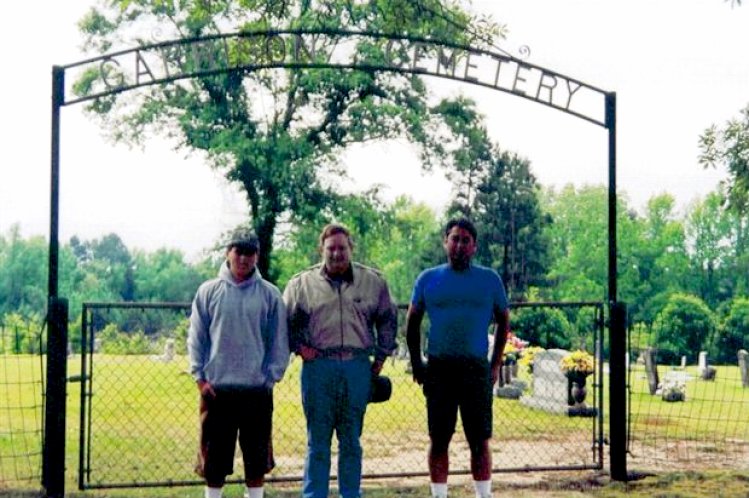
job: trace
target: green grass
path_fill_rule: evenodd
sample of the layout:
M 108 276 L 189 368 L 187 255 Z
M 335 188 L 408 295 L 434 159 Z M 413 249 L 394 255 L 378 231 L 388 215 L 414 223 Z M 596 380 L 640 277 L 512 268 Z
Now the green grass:
M 96 355 L 94 363 L 91 432 L 91 484 L 122 484 L 159 481 L 198 482 L 192 467 L 197 446 L 197 393 L 184 357 L 165 364 L 144 356 Z M 723 442 L 728 439 L 749 439 L 749 390 L 741 387 L 736 367 L 719 367 L 716 382 L 706 382 L 696 378 L 687 385 L 687 402 L 667 403 L 647 394 L 647 384 L 640 370 L 632 372 L 632 430 L 639 441 L 691 440 L 720 460 L 729 450 Z M 525 407 L 516 401 L 495 399 L 494 463 L 501 468 L 528 465 L 588 465 L 592 464 L 593 419 L 564 417 Z M 403 362 L 388 362 L 384 372 L 392 378 L 395 388 L 391 401 L 369 407 L 364 429 L 365 473 L 395 472 L 422 473 L 426 471 L 425 452 L 428 443 L 424 402 L 420 387 L 412 382 Z M 0 408 L 0 476 L 16 475 L 19 462 L 33 473 L 39 470 L 40 454 L 11 459 L 5 457 L 22 446 L 39 451 L 40 392 L 20 383 L 40 379 L 40 358 L 33 356 L 5 356 L 0 371 L 0 405 L 16 408 L 9 410 Z M 274 448 L 278 467 L 270 477 L 300 476 L 306 444 L 305 427 L 299 393 L 300 362 L 295 359 L 275 392 Z M 77 490 L 79 447 L 80 383 L 68 384 L 66 473 L 68 491 Z M 200 496 L 199 486 L 168 488 L 149 488 L 139 491 L 86 492 L 97 496 Z M 365 481 L 372 489 L 368 496 L 424 496 L 426 479 L 419 477 L 416 487 L 388 484 L 384 492 L 380 480 Z M 453 445 L 452 470 L 466 470 L 468 461 L 463 435 L 457 434 Z M 298 496 L 298 482 L 287 485 L 272 484 L 268 497 Z M 80 357 L 74 355 L 68 365 L 69 377 L 80 374 Z M 547 489 L 551 493 L 578 492 L 573 477 L 568 489 Z M 616 486 L 592 486 L 589 492 L 616 492 Z M 241 487 L 230 485 L 227 496 L 241 496 Z M 235 466 L 235 477 L 242 475 L 241 462 Z M 589 400 L 595 386 L 589 383 Z M 0 478 L 0 496 L 3 496 L 3 482 Z
M 650 395 L 642 366 L 635 366 L 630 376 L 631 396 L 632 431 L 639 439 L 658 438 L 667 438 L 711 442 L 729 439 L 749 441 L 749 388 L 743 388 L 738 367 L 732 366 L 717 366 L 716 381 L 705 381 L 700 379 L 696 367 L 687 367 L 685 372 L 693 378 L 686 385 L 686 401 L 669 403 L 656 396 Z M 669 367 L 659 366 L 659 375 L 662 380 Z
M 662 473 L 626 483 L 613 482 L 602 473 L 582 472 L 545 475 L 529 480 L 501 476 L 495 477 L 493 485 L 495 496 L 510 496 L 520 498 L 745 498 L 749 495 L 749 472 L 729 472 L 719 471 Z M 84 492 L 68 489 L 66 495 L 71 498 L 201 498 L 204 492 L 198 487 L 182 488 L 165 488 L 90 490 Z M 419 498 L 428 496 L 428 483 L 424 480 L 420 482 L 393 482 L 365 483 L 364 489 L 366 498 L 391 498 L 396 497 Z M 299 485 L 268 484 L 264 495 L 268 498 L 299 498 Z M 450 478 L 450 497 L 455 498 L 474 498 L 469 481 Z M 41 496 L 39 492 L 4 489 L 0 488 L 0 496 L 11 498 L 35 498 Z M 227 485 L 224 489 L 224 498 L 241 498 L 243 490 L 240 485 Z

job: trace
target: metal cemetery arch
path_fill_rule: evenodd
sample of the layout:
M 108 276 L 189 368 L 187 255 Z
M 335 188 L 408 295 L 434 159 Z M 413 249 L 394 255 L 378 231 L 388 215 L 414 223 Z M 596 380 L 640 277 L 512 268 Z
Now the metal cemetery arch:
M 141 87 L 172 82 L 183 79 L 235 72 L 247 72 L 269 68 L 305 69 L 328 68 L 385 71 L 433 76 L 460 81 L 501 91 L 545 105 L 607 129 L 609 178 L 608 201 L 608 292 L 610 316 L 610 465 L 613 479 L 626 480 L 626 446 L 624 305 L 617 301 L 616 184 L 616 95 L 562 74 L 524 61 L 509 54 L 423 38 L 344 30 L 267 30 L 252 32 L 242 32 L 168 41 L 141 46 L 53 68 L 51 158 L 49 267 L 48 280 L 48 346 L 47 389 L 42 480 L 49 496 L 64 496 L 65 411 L 67 331 L 67 300 L 58 296 L 60 139 L 60 111 L 62 107 L 112 95 Z M 357 60 L 353 46 L 362 42 L 377 44 L 384 50 L 384 60 L 377 63 Z M 76 98 L 65 78 L 68 72 L 90 84 L 85 96 Z M 322 50 L 319 39 L 336 40 L 330 49 Z

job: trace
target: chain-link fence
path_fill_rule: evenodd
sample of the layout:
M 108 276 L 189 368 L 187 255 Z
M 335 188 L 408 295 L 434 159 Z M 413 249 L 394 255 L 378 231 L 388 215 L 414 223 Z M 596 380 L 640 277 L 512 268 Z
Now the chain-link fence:
M 38 327 L 25 323 L 0 323 L 0 492 L 5 488 L 38 488 L 41 478 L 42 432 L 43 394 L 44 390 L 43 377 L 44 367 L 41 353 L 42 332 Z
M 69 456 L 79 448 L 79 487 L 151 486 L 202 483 L 193 471 L 198 445 L 198 392 L 190 375 L 184 349 L 189 305 L 88 305 L 84 308 L 83 335 L 86 353 L 68 368 L 75 378 L 76 370 L 86 372 L 83 383 L 70 386 L 68 400 L 77 411 L 82 429 L 78 442 L 69 442 Z M 555 410 L 538 403 L 526 403 L 523 398 L 533 398 L 535 388 L 548 390 L 550 384 L 538 385 L 526 364 L 514 367 L 517 378 L 504 387 L 515 387 L 520 399 L 515 396 L 494 398 L 493 460 L 496 471 L 597 468 L 601 467 L 600 378 L 597 370 L 588 382 L 587 412 L 580 416 L 570 416 L 566 378 L 559 397 L 565 409 Z M 412 381 L 404 346 L 386 365 L 383 371 L 393 382 L 393 397 L 386 403 L 369 405 L 362 434 L 364 478 L 427 475 L 426 454 L 428 443 L 425 403 L 421 388 Z M 301 480 L 306 449 L 306 427 L 301 405 L 300 386 L 301 360 L 293 358 L 285 377 L 274 389 L 274 452 L 277 466 L 268 477 L 269 482 Z M 600 338 L 600 314 L 595 312 L 583 314 L 589 322 L 578 321 L 573 330 L 577 341 L 593 346 Z M 460 426 L 451 445 L 451 473 L 469 473 L 469 451 Z M 143 323 L 143 316 L 157 313 L 165 328 L 153 327 L 148 335 L 136 327 L 128 332 L 115 330 L 114 323 Z M 243 475 L 241 457 L 237 451 L 234 478 L 239 481 Z M 579 308 L 555 307 L 564 314 L 578 316 Z M 139 354 L 128 354 L 122 347 L 129 341 Z M 336 456 L 336 445 L 333 441 L 333 460 Z M 69 421 L 77 417 L 69 410 Z M 402 347 L 406 336 L 399 334 Z M 406 322 L 401 313 L 401 327 Z M 150 343 L 148 352 L 142 347 Z
M 728 347 L 713 340 L 717 336 L 715 328 L 708 326 L 700 326 L 697 320 L 689 320 L 686 324 L 658 318 L 650 326 L 640 326 L 630 331 L 629 398 L 629 446 L 631 466 L 638 466 L 662 469 L 707 469 L 722 468 L 749 469 L 749 375 L 747 354 L 740 346 Z

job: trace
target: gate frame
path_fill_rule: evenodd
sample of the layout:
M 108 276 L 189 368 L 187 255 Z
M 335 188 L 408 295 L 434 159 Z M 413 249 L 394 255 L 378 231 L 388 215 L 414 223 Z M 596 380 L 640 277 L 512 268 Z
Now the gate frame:
M 65 419 L 67 368 L 66 358 L 68 335 L 67 324 L 68 300 L 58 295 L 60 152 L 61 107 L 140 87 L 166 83 L 182 79 L 241 71 L 246 72 L 266 68 L 295 68 L 300 69 L 331 68 L 397 72 L 441 77 L 492 88 L 537 102 L 606 128 L 608 132 L 608 290 L 610 349 L 610 400 L 610 472 L 613 479 L 623 481 L 627 479 L 626 443 L 626 371 L 625 366 L 626 334 L 626 306 L 617 300 L 616 143 L 616 93 L 604 91 L 563 74 L 520 60 L 507 53 L 500 53 L 445 41 L 364 31 L 308 29 L 304 30 L 272 30 L 233 33 L 175 40 L 147 45 L 52 68 L 50 215 L 48 279 L 48 336 L 47 381 L 42 472 L 42 483 L 49 497 L 63 497 L 65 486 Z M 510 89 L 481 82 L 477 78 L 468 76 L 469 60 L 463 77 L 454 75 L 456 62 L 450 59 L 453 65 L 452 74 L 433 72 L 417 65 L 418 60 L 404 68 L 400 65 L 374 66 L 370 64 L 313 63 L 297 60 L 292 62 L 273 60 L 222 68 L 211 67 L 188 73 L 155 78 L 143 57 L 147 50 L 157 50 L 167 47 L 200 47 L 201 43 L 222 42 L 231 37 L 277 37 L 287 35 L 293 36 L 316 35 L 344 37 L 365 36 L 394 42 L 411 43 L 463 51 L 466 57 L 483 56 L 517 65 L 515 84 Z M 65 99 L 65 70 L 92 63 L 103 63 L 128 54 L 134 54 L 136 63 L 136 84 L 113 87 L 91 96 L 69 100 Z M 570 82 L 604 96 L 604 121 L 600 121 L 570 109 L 572 93 Z M 571 93 L 566 106 L 553 105 L 550 89 L 547 100 L 539 98 L 545 77 L 566 81 Z M 541 80 L 535 96 L 517 90 L 516 83 L 527 81 L 517 75 L 521 69 L 541 71 Z M 142 84 L 137 77 L 147 74 L 152 78 Z
M 99 480 L 97 484 L 91 484 L 93 443 L 94 360 L 97 310 L 170 310 L 190 313 L 190 302 L 83 302 L 81 308 L 81 376 L 79 425 L 78 490 L 166 487 L 201 485 L 203 481 L 199 479 L 185 480 L 140 480 L 136 482 L 108 482 Z M 603 418 L 603 353 L 604 303 L 600 301 L 581 301 L 577 302 L 510 302 L 511 309 L 588 309 L 593 311 L 591 323 L 593 331 L 592 335 L 595 363 L 592 386 L 594 415 L 584 416 L 591 419 L 590 436 L 593 463 L 557 465 L 492 466 L 491 473 L 598 470 L 603 469 L 604 453 Z M 370 473 L 361 475 L 363 479 L 380 479 L 428 477 L 429 471 L 393 471 L 384 473 Z M 266 477 L 266 483 L 285 483 L 302 481 L 302 476 L 281 475 Z M 450 470 L 453 475 L 471 475 L 470 468 Z M 226 484 L 243 484 L 243 478 L 235 477 L 227 480 Z M 408 304 L 398 304 L 398 310 L 404 312 L 408 309 Z M 338 478 L 331 476 L 332 481 Z

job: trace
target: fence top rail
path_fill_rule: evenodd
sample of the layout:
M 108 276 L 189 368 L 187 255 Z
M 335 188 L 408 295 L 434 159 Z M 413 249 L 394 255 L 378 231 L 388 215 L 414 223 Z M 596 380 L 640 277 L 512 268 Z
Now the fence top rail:
M 604 302 L 599 301 L 573 301 L 569 302 L 551 301 L 539 301 L 537 302 L 511 302 L 509 307 L 513 308 L 547 307 L 564 307 L 569 308 L 596 307 L 598 308 L 603 307 Z
M 103 309 L 107 308 L 136 309 L 182 309 L 189 308 L 192 304 L 189 302 L 83 302 L 83 309 Z
M 83 302 L 83 309 L 101 309 L 110 308 L 133 309 L 182 309 L 191 307 L 191 302 Z M 560 307 L 571 308 L 594 307 L 599 308 L 603 307 L 603 302 L 599 301 L 573 301 L 569 302 L 550 301 L 546 302 L 511 302 L 509 307 L 514 308 L 549 307 Z M 406 310 L 410 304 L 406 303 L 400 303 L 396 306 L 401 310 Z

